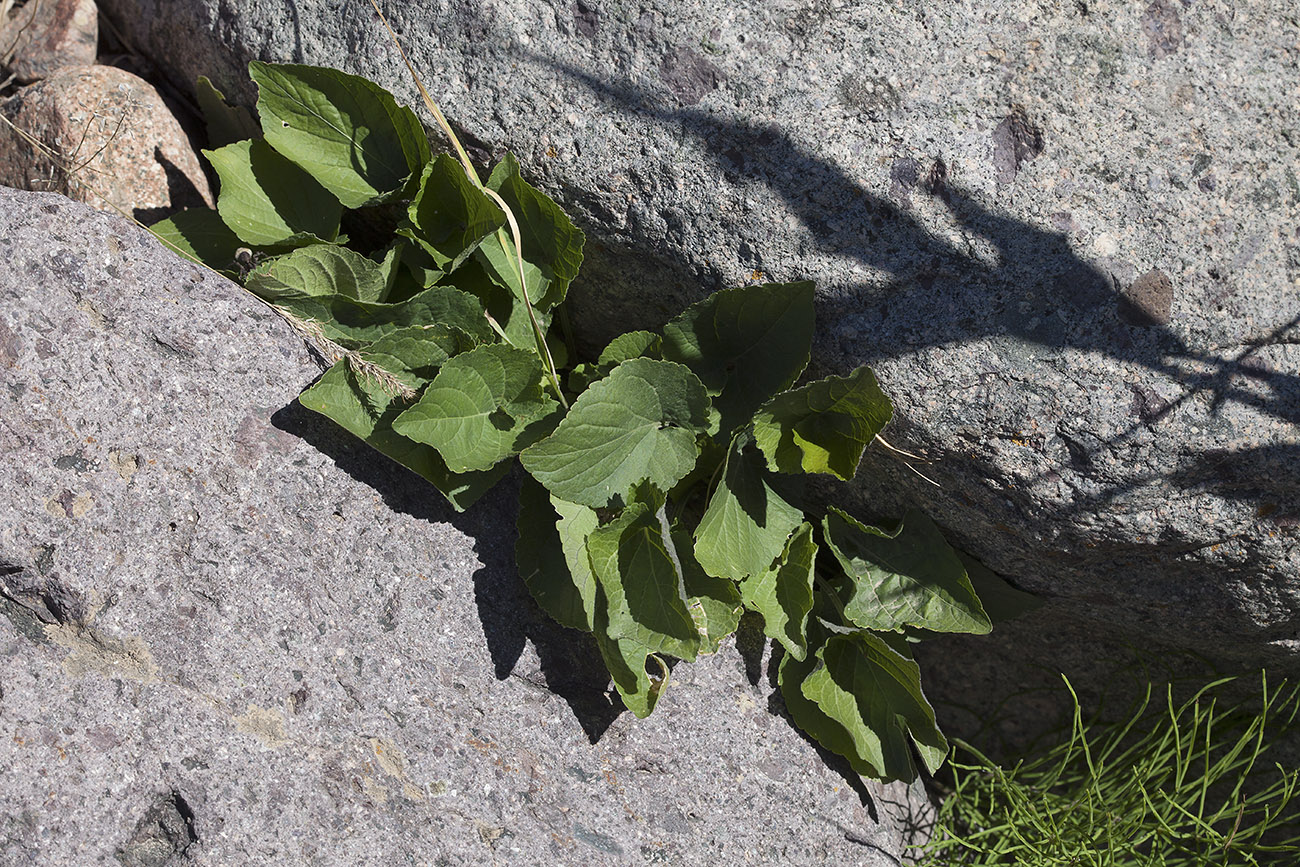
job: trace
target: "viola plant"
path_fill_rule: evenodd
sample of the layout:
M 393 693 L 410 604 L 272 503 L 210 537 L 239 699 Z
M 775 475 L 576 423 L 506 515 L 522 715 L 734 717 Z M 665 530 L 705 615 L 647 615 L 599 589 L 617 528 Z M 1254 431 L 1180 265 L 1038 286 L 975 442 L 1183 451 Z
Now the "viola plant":
M 522 578 L 541 607 L 560 623 L 591 634 L 627 707 L 640 718 L 652 713 L 669 681 L 668 657 L 689 661 L 716 650 L 747 610 L 761 615 L 766 635 L 780 644 L 779 687 L 793 722 L 865 776 L 912 780 L 919 764 L 935 771 L 949 752 L 923 691 L 908 643 L 933 632 L 987 633 L 992 626 L 971 579 L 1005 596 L 1014 592 L 950 548 L 933 522 L 915 511 L 890 528 L 873 527 L 836 508 L 814 514 L 801 505 L 798 482 L 813 473 L 848 480 L 892 412 L 870 369 L 803 382 L 814 332 L 814 287 L 808 282 L 755 285 L 720 291 L 683 311 L 659 332 L 633 331 L 614 339 L 595 360 L 578 362 L 555 328 L 582 259 L 583 234 L 554 202 L 522 178 L 519 162 L 508 154 L 483 179 L 431 99 L 425 98 L 456 153 L 435 155 L 416 115 L 373 82 L 330 69 L 254 62 L 249 71 L 260 90 L 255 114 L 229 106 L 207 82 L 199 82 L 214 148 L 204 153 L 221 181 L 217 209 L 187 211 L 152 227 L 157 236 L 183 254 L 226 273 L 283 314 L 334 362 L 299 400 L 429 481 L 457 510 L 465 508 L 508 473 L 516 457 L 523 468 L 516 557 Z

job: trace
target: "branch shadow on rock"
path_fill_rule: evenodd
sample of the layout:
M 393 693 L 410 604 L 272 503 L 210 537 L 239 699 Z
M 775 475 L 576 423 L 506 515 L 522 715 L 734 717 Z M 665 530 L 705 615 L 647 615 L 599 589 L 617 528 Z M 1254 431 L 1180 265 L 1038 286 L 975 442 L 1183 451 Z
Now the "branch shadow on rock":
M 1150 314 L 1104 265 L 1078 257 L 1064 234 L 992 211 L 951 181 L 942 160 L 895 175 L 894 200 L 877 195 L 835 163 L 801 144 L 779 125 L 725 117 L 696 107 L 671 104 L 670 98 L 631 82 L 608 80 L 518 46 L 531 60 L 585 86 L 614 112 L 650 119 L 698 143 L 717 171 L 732 184 L 759 183 L 776 193 L 808 232 L 818 253 L 857 263 L 886 278 L 882 286 L 862 283 L 819 287 L 819 320 L 851 324 L 858 337 L 846 353 L 854 363 L 900 357 L 924 348 L 980 339 L 1091 352 L 1149 369 L 1179 384 L 1184 392 L 1175 404 L 1208 396 L 1216 407 L 1233 400 L 1284 423 L 1300 424 L 1300 375 L 1270 368 L 1257 357 L 1260 347 L 1296 341 L 1300 317 L 1273 325 L 1233 351 L 1205 351 L 1189 345 L 1171 326 L 1167 313 Z M 913 213 L 912 196 L 928 196 L 944 204 L 966 245 L 934 236 Z M 1135 399 L 1131 427 L 1111 439 L 1086 445 L 1092 453 L 1117 445 L 1145 426 L 1160 424 L 1173 406 L 1151 409 Z M 661 258 L 656 250 L 637 250 L 641 257 Z
M 273 426 L 299 438 L 321 452 L 356 481 L 376 491 L 390 509 L 427 522 L 447 524 L 474 540 L 474 550 L 482 565 L 473 575 L 475 600 L 483 633 L 498 681 L 514 676 L 535 688 L 546 690 L 565 700 L 590 741 L 594 744 L 624 710 L 616 695 L 610 698 L 609 676 L 590 637 L 556 624 L 537 606 L 519 576 L 514 561 L 516 484 L 501 483 L 466 512 L 457 513 L 429 483 L 295 401 L 272 415 Z M 537 670 L 530 671 L 523 652 L 531 642 L 538 660 Z
M 651 122 L 699 157 L 706 171 L 736 187 L 755 186 L 771 192 L 800 226 L 800 255 L 855 265 L 864 277 L 819 284 L 817 321 L 834 323 L 852 336 L 829 335 L 817 348 L 814 374 L 844 373 L 843 367 L 921 356 L 924 350 L 978 341 L 988 352 L 953 406 L 966 413 L 1021 389 L 1033 389 L 1033 371 L 1045 363 L 1068 366 L 1069 358 L 1100 357 L 1113 361 L 1115 387 L 1132 391 L 1132 404 L 1110 432 L 1098 435 L 1066 408 L 1033 448 L 1051 463 L 1059 450 L 1086 482 L 1071 496 L 1046 501 L 1029 493 L 1034 486 L 1057 484 L 1052 465 L 1015 477 L 976 447 L 952 453 L 923 471 L 942 487 L 919 482 L 897 459 L 868 454 L 860 472 L 881 472 L 870 503 L 887 518 L 913 505 L 952 525 L 958 543 L 980 557 L 1001 561 L 1002 571 L 1082 597 L 1101 577 L 1112 615 L 1142 635 L 1159 601 L 1138 612 L 1120 601 L 1132 588 L 1123 576 L 1145 576 L 1153 567 L 1231 538 L 1238 530 L 1191 532 L 1178 528 L 1135 544 L 1123 539 L 1108 547 L 1069 534 L 1144 484 L 1156 482 L 1189 497 L 1205 491 L 1252 507 L 1279 532 L 1294 533 L 1300 511 L 1300 490 L 1292 483 L 1295 445 L 1223 449 L 1207 437 L 1165 449 L 1176 469 L 1151 479 L 1110 459 L 1141 437 L 1168 435 L 1177 408 L 1206 405 L 1214 418 L 1227 403 L 1247 409 L 1266 432 L 1300 424 L 1300 374 L 1270 359 L 1265 348 L 1300 343 L 1300 317 L 1286 306 L 1254 332 L 1217 347 L 1190 337 L 1170 313 L 1170 291 L 1193 294 L 1233 318 L 1236 292 L 1211 268 L 1184 287 L 1126 277 L 1126 262 L 1083 259 L 1065 232 L 1001 214 L 953 181 L 939 155 L 928 164 L 889 169 L 895 188 L 883 196 L 784 126 L 684 103 L 660 87 L 600 76 L 523 45 L 511 46 L 530 62 L 580 85 L 596 96 L 602 112 Z M 1277 621 L 1262 631 L 1224 589 L 1233 581 L 1253 582 L 1250 563 L 1194 562 L 1189 558 L 1181 581 L 1165 568 L 1159 592 L 1183 611 L 1206 613 L 1179 633 L 1267 642 L 1289 639 L 1293 626 Z M 622 231 L 608 249 L 655 263 L 667 254 L 674 238 L 642 240 Z M 923 453 L 932 433 L 900 412 L 890 437 L 902 447 Z M 753 226 L 731 225 L 738 261 L 762 263 Z M 1029 524 L 1064 532 L 1045 562 L 1042 543 L 1007 530 Z M 938 404 L 932 424 L 970 425 L 959 412 L 944 414 L 945 393 L 933 390 L 916 398 Z M 664 287 L 642 288 L 642 295 L 672 295 L 677 282 L 694 267 L 687 262 L 668 274 Z M 933 215 L 946 213 L 948 237 L 937 237 L 919 217 L 923 199 Z M 617 272 L 595 247 L 589 261 L 596 273 Z M 1267 592 L 1286 593 L 1281 574 L 1266 577 Z M 1173 395 L 1162 399 L 1142 381 L 1165 383 Z M 641 197 L 652 203 L 661 192 L 650 180 Z M 715 257 L 727 251 L 681 251 Z M 978 433 L 997 440 L 999 430 Z

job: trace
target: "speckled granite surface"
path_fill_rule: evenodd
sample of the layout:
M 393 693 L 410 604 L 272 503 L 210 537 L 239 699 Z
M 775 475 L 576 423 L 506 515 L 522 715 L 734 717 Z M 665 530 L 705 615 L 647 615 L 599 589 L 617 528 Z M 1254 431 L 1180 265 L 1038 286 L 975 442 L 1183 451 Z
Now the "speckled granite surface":
M 761 0 L 723 4 L 573 0 L 497 5 L 423 0 L 385 6 L 446 113 L 488 152 L 515 149 L 530 175 L 572 212 L 590 239 L 585 273 L 574 291 L 587 339 L 595 345 L 622 326 L 655 324 L 709 290 L 747 280 L 815 279 L 819 287 L 819 365 L 825 373 L 871 362 L 899 408 L 890 440 L 933 461 L 917 468 L 939 488 L 883 453 L 870 458 L 856 496 L 886 516 L 919 503 L 986 563 L 1080 619 L 1238 663 L 1295 664 L 1300 657 L 1300 481 L 1300 334 L 1298 19 L 1287 3 L 1174 2 L 940 3 Z M 376 78 L 414 104 L 415 92 L 367 3 L 335 0 L 106 0 L 102 7 L 180 85 L 202 73 L 250 99 L 241 68 L 251 58 L 333 64 Z
M 841 775 L 768 704 L 772 693 L 761 635 L 747 634 L 698 664 L 679 666 L 655 715 L 642 723 L 612 708 L 596 648 L 541 617 L 513 570 L 514 495 L 508 484 L 466 515 L 454 515 L 429 486 L 293 403 L 320 370 L 289 326 L 236 286 L 174 257 L 138 228 L 60 197 L 0 189 L 0 552 L 0 865 L 86 865 L 631 864 L 897 864 L 908 816 L 924 807 L 923 795 Z

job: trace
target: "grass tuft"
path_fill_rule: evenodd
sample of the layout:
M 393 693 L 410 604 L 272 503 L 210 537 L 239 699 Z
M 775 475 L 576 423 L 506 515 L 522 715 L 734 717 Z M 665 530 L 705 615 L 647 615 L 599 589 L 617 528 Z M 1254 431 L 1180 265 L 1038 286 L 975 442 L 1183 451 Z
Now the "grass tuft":
M 1222 708 L 1218 694 L 1231 677 L 1213 681 L 1180 706 L 1174 705 L 1173 686 L 1166 686 L 1163 701 L 1153 701 L 1153 687 L 1120 724 L 1085 723 L 1074 688 L 1065 680 L 1075 707 L 1068 735 L 1043 753 L 1005 770 L 968 743 L 958 740 L 951 764 L 954 786 L 941 807 L 932 839 L 916 856 L 920 865 L 1016 865 L 1022 867 L 1195 867 L 1226 865 L 1269 867 L 1300 864 L 1300 772 L 1263 760 L 1275 737 L 1289 728 L 1300 708 L 1300 687 L 1270 689 L 1266 674 L 1261 674 L 1261 693 L 1250 704 Z

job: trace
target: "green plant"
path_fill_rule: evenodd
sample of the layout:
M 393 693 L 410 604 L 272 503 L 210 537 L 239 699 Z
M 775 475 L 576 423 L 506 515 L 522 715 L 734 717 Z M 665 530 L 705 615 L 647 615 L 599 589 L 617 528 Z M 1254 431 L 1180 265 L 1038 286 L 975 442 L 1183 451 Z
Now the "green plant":
M 958 740 L 950 768 L 955 783 L 940 808 L 935 836 L 923 850 L 922 865 L 1022 865 L 1026 867 L 1064 867 L 1072 865 L 1164 867 L 1220 865 L 1293 865 L 1300 854 L 1300 804 L 1296 801 L 1300 772 L 1260 761 L 1275 737 L 1292 723 L 1300 706 L 1300 688 L 1270 690 L 1265 675 L 1257 704 L 1223 709 L 1215 694 L 1230 678 L 1215 681 L 1175 708 L 1172 686 L 1166 688 L 1164 703 L 1153 705 L 1150 685 L 1143 699 L 1120 724 L 1085 723 L 1074 690 L 1066 680 L 1075 708 L 1068 736 L 1037 757 L 1005 770 L 967 743 Z M 963 752 L 974 761 L 957 761 Z
M 626 706 L 640 717 L 651 713 L 669 679 L 665 656 L 689 660 L 716 650 L 747 609 L 762 615 L 766 633 L 784 648 L 779 686 L 794 722 L 866 776 L 914 779 L 913 745 L 931 771 L 944 761 L 947 750 L 907 644 L 927 632 L 987 632 L 992 626 L 971 578 L 1005 597 L 1016 593 L 958 555 L 926 516 L 913 512 L 890 530 L 864 524 L 839 509 L 811 515 L 798 505 L 798 479 L 813 472 L 848 480 L 892 411 L 869 369 L 796 385 L 808 362 L 814 327 L 813 287 L 808 282 L 749 286 L 722 291 L 687 309 L 660 332 L 633 331 L 614 339 L 594 361 L 572 364 L 573 350 L 556 334 L 568 288 L 578 271 L 584 237 L 557 205 L 523 179 L 516 159 L 507 154 L 484 182 L 435 104 L 424 96 L 457 155 L 433 155 L 416 115 L 372 82 L 326 68 L 252 63 L 249 72 L 258 85 L 257 120 L 200 82 L 216 149 L 204 152 L 221 180 L 217 210 L 190 210 L 152 227 L 175 250 L 226 272 L 287 317 L 335 362 L 299 400 L 429 480 L 460 510 L 506 474 L 516 455 L 523 467 L 517 558 L 521 574 L 540 606 L 560 623 L 592 634 Z

